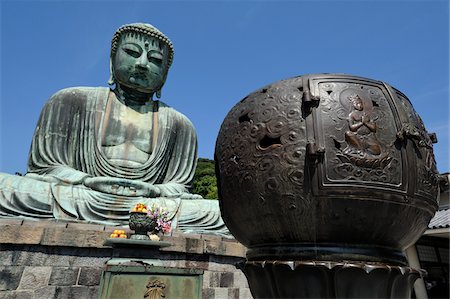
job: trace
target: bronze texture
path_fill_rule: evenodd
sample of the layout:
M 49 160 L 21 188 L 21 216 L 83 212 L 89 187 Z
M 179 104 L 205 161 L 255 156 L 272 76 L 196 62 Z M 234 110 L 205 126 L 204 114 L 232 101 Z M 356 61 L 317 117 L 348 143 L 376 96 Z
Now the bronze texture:
M 438 178 L 432 147 L 434 136 L 428 134 L 421 120 L 404 94 L 384 82 L 342 74 L 322 74 L 301 76 L 276 82 L 253 92 L 234 106 L 225 118 L 218 135 L 215 152 L 216 167 L 222 216 L 231 233 L 249 249 L 247 256 L 249 260 L 276 259 L 280 260 L 315 259 L 336 261 L 349 260 L 384 262 L 404 266 L 405 260 L 402 251 L 415 242 L 426 229 L 437 208 Z

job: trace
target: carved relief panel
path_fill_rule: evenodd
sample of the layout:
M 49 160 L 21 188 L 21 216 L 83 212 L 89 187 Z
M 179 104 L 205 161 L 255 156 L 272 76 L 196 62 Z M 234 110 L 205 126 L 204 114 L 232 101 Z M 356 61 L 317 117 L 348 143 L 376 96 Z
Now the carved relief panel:
M 320 170 L 323 185 L 333 185 L 343 182 L 375 187 L 388 185 L 395 189 L 405 190 L 405 180 L 403 170 L 406 166 L 404 161 L 405 151 L 397 142 L 398 116 L 389 94 L 383 84 L 372 81 L 333 79 L 314 79 L 311 83 L 314 97 L 319 98 L 319 104 L 315 112 L 314 128 L 317 141 L 325 148 L 323 161 L 317 165 Z

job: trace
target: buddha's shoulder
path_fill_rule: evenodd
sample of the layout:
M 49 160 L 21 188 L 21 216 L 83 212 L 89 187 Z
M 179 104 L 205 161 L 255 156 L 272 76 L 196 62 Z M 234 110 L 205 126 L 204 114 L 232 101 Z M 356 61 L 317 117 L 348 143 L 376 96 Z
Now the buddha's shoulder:
M 176 119 L 177 121 L 193 127 L 193 125 L 192 123 L 187 116 L 178 111 L 177 110 L 161 101 L 159 101 L 158 105 L 159 107 L 159 111 L 168 115 L 173 119 Z
M 70 88 L 65 88 L 58 91 L 51 96 L 49 102 L 73 101 L 84 102 L 88 101 L 102 95 L 106 96 L 110 89 L 106 87 L 68 87 Z

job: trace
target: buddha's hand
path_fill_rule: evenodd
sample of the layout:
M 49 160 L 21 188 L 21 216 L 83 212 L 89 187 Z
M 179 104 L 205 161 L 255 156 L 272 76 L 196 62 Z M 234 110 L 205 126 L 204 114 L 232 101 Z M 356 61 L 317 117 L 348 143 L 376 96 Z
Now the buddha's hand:
M 190 200 L 197 199 L 203 199 L 203 197 L 201 195 L 197 194 L 186 193 L 182 193 L 180 197 L 182 199 Z
M 123 196 L 134 197 L 156 197 L 160 195 L 160 191 L 159 188 L 151 184 L 140 181 L 126 179 L 107 177 L 88 177 L 83 182 L 85 186 L 91 189 L 104 193 Z

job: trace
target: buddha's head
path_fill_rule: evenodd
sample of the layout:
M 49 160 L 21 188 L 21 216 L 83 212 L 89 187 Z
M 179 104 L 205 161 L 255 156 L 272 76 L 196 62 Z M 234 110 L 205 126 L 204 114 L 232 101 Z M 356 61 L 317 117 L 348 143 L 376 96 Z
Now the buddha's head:
M 109 84 L 117 84 L 143 93 L 152 94 L 156 93 L 159 99 L 161 89 L 165 82 L 169 68 L 172 62 L 174 53 L 173 46 L 169 39 L 161 32 L 150 24 L 138 23 L 122 25 L 115 33 L 112 40 L 110 59 L 111 73 Z

